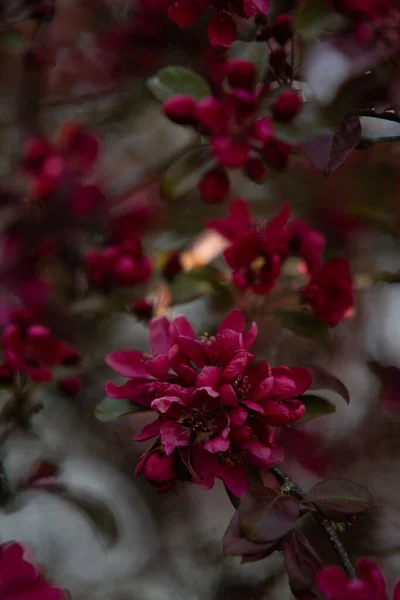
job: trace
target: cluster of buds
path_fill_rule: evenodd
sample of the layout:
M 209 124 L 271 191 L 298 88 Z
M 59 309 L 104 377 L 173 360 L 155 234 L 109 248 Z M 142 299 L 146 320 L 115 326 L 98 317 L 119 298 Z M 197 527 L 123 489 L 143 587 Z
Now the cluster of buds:
M 145 283 L 150 278 L 152 270 L 151 263 L 148 257 L 144 254 L 142 244 L 138 237 L 133 237 L 132 239 L 123 241 L 118 244 L 111 245 L 103 249 L 88 251 L 85 255 L 85 262 L 88 279 L 91 284 L 106 291 L 110 289 L 114 286 L 130 286 Z
M 209 203 L 219 203 L 225 200 L 231 190 L 227 169 L 242 169 L 245 174 L 255 182 L 264 182 L 268 167 L 280 170 L 285 168 L 292 149 L 290 145 L 277 138 L 274 129 L 274 122 L 289 123 L 298 115 L 302 106 L 302 100 L 299 94 L 291 89 L 283 89 L 270 106 L 270 116 L 258 117 L 260 102 L 268 90 L 268 86 L 257 82 L 257 73 L 254 63 L 240 59 L 230 59 L 225 66 L 225 78 L 220 97 L 208 96 L 198 101 L 187 95 L 177 95 L 170 98 L 164 103 L 164 113 L 171 121 L 183 125 L 191 125 L 202 135 L 209 137 L 211 151 L 218 164 L 207 173 L 199 183 L 199 190 L 204 200 Z
M 241 497 L 247 488 L 250 471 L 262 474 L 283 459 L 283 449 L 276 443 L 273 428 L 293 423 L 300 419 L 306 410 L 300 396 L 311 386 L 312 378 L 308 369 L 282 366 L 273 368 L 265 361 L 256 363 L 249 349 L 257 337 L 257 328 L 254 322 L 246 332 L 244 315 L 235 308 L 220 325 L 215 336 L 205 335 L 197 337 L 191 325 L 183 315 L 170 322 L 165 317 L 153 319 L 149 325 L 150 354 L 133 351 L 115 351 L 107 356 L 106 361 L 120 375 L 130 379 L 120 387 L 109 381 L 105 387 L 106 395 L 115 398 L 126 398 L 143 407 L 156 411 L 156 420 L 148 425 L 134 438 L 138 441 L 154 439 L 152 447 L 144 454 L 137 467 L 137 473 L 143 472 L 145 477 L 162 492 L 171 488 L 177 480 L 190 481 L 210 490 L 216 477 L 223 480 L 227 488 L 237 497 Z
M 304 221 L 296 220 L 289 222 L 290 208 L 286 203 L 277 216 L 265 224 L 259 224 L 252 217 L 247 204 L 243 199 L 237 199 L 230 207 L 230 216 L 209 222 L 208 227 L 217 231 L 231 242 L 224 252 L 224 258 L 233 271 L 232 282 L 240 290 L 250 289 L 257 294 L 269 293 L 276 285 L 284 262 L 289 255 L 294 254 L 301 257 L 304 261 L 309 275 L 309 281 L 302 293 L 304 301 L 308 303 L 316 316 L 330 326 L 335 326 L 352 306 L 354 301 L 350 265 L 345 259 L 339 258 L 332 259 L 323 264 L 322 255 L 325 243 L 324 237 L 317 231 L 312 229 Z
M 189 0 L 172 0 L 168 13 L 171 20 L 179 26 L 183 28 L 189 27 L 195 24 L 209 8 L 213 8 L 215 12 L 209 21 L 207 30 L 210 43 L 214 46 L 227 47 L 237 39 L 237 30 L 233 16 L 246 19 L 250 18 L 257 14 L 262 14 L 267 12 L 268 8 L 268 0 L 243 0 L 243 2 L 232 0 Z
M 81 125 L 68 123 L 62 127 L 53 143 L 44 138 L 33 138 L 26 143 L 23 154 L 21 165 L 29 180 L 29 196 L 33 201 L 42 202 L 57 195 L 57 209 L 65 214 L 71 215 L 76 218 L 85 218 L 94 214 L 105 202 L 104 194 L 97 185 L 84 183 L 84 178 L 88 175 L 98 156 L 98 143 L 95 137 L 86 132 Z
M 11 311 L 8 323 L 4 329 L 2 336 L 3 361 L 0 367 L 0 379 L 2 383 L 12 384 L 16 379 L 17 375 L 38 384 L 47 382 L 53 379 L 53 369 L 58 366 L 73 367 L 80 363 L 80 355 L 76 350 L 68 346 L 64 341 L 54 338 L 50 330 L 45 326 L 37 322 L 32 312 L 25 308 L 18 308 Z M 59 381 L 59 389 L 67 395 L 74 395 L 79 392 L 81 385 L 79 380 L 75 377 L 69 377 Z
M 355 40 L 362 43 L 367 44 L 378 42 L 385 44 L 389 52 L 393 52 L 398 53 L 400 38 L 400 8 L 397 0 L 338 0 L 335 4 L 335 9 L 342 13 L 351 20 L 351 32 Z

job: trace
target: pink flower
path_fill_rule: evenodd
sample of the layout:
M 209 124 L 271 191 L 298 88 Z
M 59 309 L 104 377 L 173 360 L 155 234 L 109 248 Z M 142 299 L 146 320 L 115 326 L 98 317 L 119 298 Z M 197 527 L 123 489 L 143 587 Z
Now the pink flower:
M 233 271 L 232 280 L 236 288 L 244 290 L 250 288 L 254 293 L 263 294 L 273 289 L 280 274 L 282 261 L 281 257 L 283 248 L 286 241 L 286 231 L 289 215 L 289 206 L 285 204 L 278 215 L 264 226 L 258 226 L 252 221 L 244 200 L 238 200 L 230 207 L 231 217 L 211 222 L 207 225 L 218 231 L 233 242 L 224 252 L 224 258 Z
M 309 283 L 305 288 L 303 292 L 303 297 L 305 301 L 309 303 L 315 315 L 329 326 L 336 326 L 346 313 L 353 306 L 354 300 L 353 286 L 349 262 L 341 258 L 334 258 L 329 261 L 318 270 L 316 272 Z
M 387 595 L 385 579 L 378 565 L 370 559 L 366 558 L 362 558 L 357 561 L 356 568 L 357 577 L 352 580 L 337 566 L 328 566 L 324 568 L 317 573 L 316 584 L 318 589 L 324 596 L 325 600 L 387 600 Z M 393 600 L 400 600 L 400 582 L 399 580 L 394 591 Z
M 47 582 L 33 564 L 25 560 L 23 547 L 16 543 L 0 544 L 0 597 L 4 600 L 61 600 L 64 596 L 63 591 Z
M 299 397 L 311 385 L 311 375 L 306 369 L 281 367 L 272 368 L 265 362 L 254 365 L 254 357 L 248 350 L 256 339 L 257 331 L 255 323 L 246 331 L 244 315 L 235 308 L 219 326 L 215 336 L 205 334 L 198 338 L 188 320 L 182 315 L 170 323 L 166 318 L 153 319 L 149 325 L 150 355 L 134 351 L 116 351 L 107 356 L 107 363 L 120 374 L 131 380 L 119 387 L 109 381 L 104 389 L 109 396 L 128 399 L 157 413 L 157 418 L 134 437 L 137 441 L 154 440 L 153 445 L 140 462 L 138 469 L 155 487 L 168 489 L 177 478 L 197 483 L 208 489 L 213 486 L 215 478 L 221 479 L 234 495 L 241 497 L 247 486 L 249 469 L 263 472 L 283 459 L 282 449 L 276 444 L 271 426 L 291 423 L 303 416 L 304 408 Z M 162 476 L 163 464 L 169 475 Z

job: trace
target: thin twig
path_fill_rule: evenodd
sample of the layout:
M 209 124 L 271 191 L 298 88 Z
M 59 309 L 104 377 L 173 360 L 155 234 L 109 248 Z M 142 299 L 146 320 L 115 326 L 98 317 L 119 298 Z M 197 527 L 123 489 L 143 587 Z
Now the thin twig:
M 311 513 L 315 519 L 323 529 L 336 553 L 344 569 L 350 578 L 355 578 L 356 575 L 354 567 L 335 529 L 330 521 L 325 516 L 321 510 L 316 505 L 312 505 L 315 510 Z M 301 501 L 305 499 L 306 495 L 299 485 L 295 482 L 279 467 L 274 467 L 269 470 L 281 485 L 285 487 L 288 493 L 297 499 Z

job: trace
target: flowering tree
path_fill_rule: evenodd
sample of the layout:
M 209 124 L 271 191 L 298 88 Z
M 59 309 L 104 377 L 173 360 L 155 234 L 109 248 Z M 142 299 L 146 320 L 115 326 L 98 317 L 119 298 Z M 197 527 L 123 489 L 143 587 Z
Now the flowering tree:
M 149 420 L 133 437 L 144 446 L 135 470 L 161 494 L 190 483 L 209 491 L 219 480 L 236 510 L 222 541 L 224 552 L 250 563 L 283 552 L 291 593 L 299 599 L 384 600 L 389 596 L 379 564 L 364 556 L 354 563 L 339 535 L 360 515 L 375 507 L 370 491 L 360 483 L 324 473 L 335 472 L 335 453 L 324 453 L 323 432 L 302 425 L 336 411 L 324 392 L 329 391 L 348 404 L 351 399 L 346 385 L 317 359 L 338 353 L 341 333 L 357 321 L 363 291 L 379 282 L 399 282 L 399 271 L 384 272 L 355 250 L 354 240 L 371 230 L 384 232 L 398 242 L 400 227 L 395 197 L 398 191 L 396 143 L 400 136 L 399 97 L 400 5 L 394 0 L 218 0 L 143 0 L 136 2 L 90 1 L 68 13 L 67 3 L 55 0 L 20 1 L 0 3 L 2 73 L 19 72 L 7 89 L 15 108 L 9 124 L 16 146 L 6 157 L 1 192 L 1 349 L 0 382 L 4 391 L 0 419 L 3 441 L 17 431 L 34 431 L 35 419 L 46 398 L 68 397 L 83 400 L 90 381 L 101 371 L 106 398 L 96 398 L 95 416 L 103 422 L 141 411 Z M 20 544 L 0 545 L 0 590 L 5 599 L 61 598 L 64 593 L 47 582 L 24 557 Z M 21 488 L 36 488 L 72 500 L 57 479 L 57 465 L 42 461 L 23 483 L 13 486 L 2 467 L 0 498 L 2 507 L 11 507 Z M 114 152 L 109 124 L 118 142 L 127 123 L 139 122 L 157 137 L 159 126 L 167 132 L 165 148 L 141 148 Z M 149 333 L 147 349 L 132 335 L 126 348 L 115 348 L 103 324 L 121 313 Z M 336 553 L 339 565 L 326 565 L 306 532 L 305 523 L 323 531 Z M 285 470 L 294 459 L 321 479 L 306 493 Z M 110 100 L 80 119 L 66 117 L 65 105 Z M 372 169 L 368 160 L 384 140 L 389 151 Z M 398 380 L 378 363 L 371 364 L 386 386 Z M 289 361 L 277 360 L 279 346 L 294 344 Z M 111 367 L 105 375 L 94 359 L 101 331 L 101 362 Z M 298 340 L 313 359 L 306 361 Z M 58 124 L 51 114 L 58 106 Z M 399 584 L 392 598 L 400 600 Z

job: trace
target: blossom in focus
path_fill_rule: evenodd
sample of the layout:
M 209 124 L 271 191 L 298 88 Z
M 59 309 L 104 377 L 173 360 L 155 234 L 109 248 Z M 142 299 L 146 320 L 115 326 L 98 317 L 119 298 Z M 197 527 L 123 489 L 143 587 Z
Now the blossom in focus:
M 357 577 L 354 579 L 350 579 L 339 566 L 327 566 L 317 573 L 316 584 L 318 590 L 322 593 L 325 600 L 386 600 L 388 598 L 385 579 L 378 565 L 373 560 L 366 558 L 362 558 L 357 561 L 356 568 L 356 573 Z M 400 600 L 400 580 L 394 589 L 393 600 Z
M 15 542 L 0 545 L 0 596 L 2 600 L 61 600 L 64 596 L 63 591 L 47 582 L 34 565 L 27 561 L 24 557 L 24 550 L 22 546 Z
M 244 315 L 235 308 L 220 325 L 215 336 L 205 334 L 198 337 L 187 319 L 182 315 L 170 322 L 165 317 L 154 319 L 149 324 L 150 355 L 130 350 L 113 352 L 107 356 L 106 362 L 121 375 L 128 377 L 129 381 L 120 387 L 109 381 L 104 389 L 110 397 L 127 398 L 140 405 L 155 411 L 156 419 L 135 436 L 136 441 L 154 440 L 153 445 L 138 464 L 137 473 L 143 472 L 146 478 L 161 491 L 169 489 L 177 479 L 190 481 L 209 489 L 213 486 L 215 478 L 221 479 L 235 496 L 241 497 L 246 490 L 250 469 L 261 473 L 283 459 L 282 449 L 276 444 L 272 427 L 292 423 L 301 418 L 305 410 L 300 396 L 311 386 L 312 376 L 306 368 L 271 367 L 266 361 L 254 364 L 254 356 L 249 350 L 256 338 L 257 330 L 254 322 L 246 332 Z
M 77 364 L 80 358 L 76 350 L 69 347 L 64 341 L 54 338 L 50 330 L 36 321 L 33 314 L 28 309 L 15 309 L 10 315 L 8 323 L 4 329 L 2 336 L 3 358 L 2 368 L 8 371 L 12 380 L 17 373 L 25 373 L 30 380 L 36 383 L 47 382 L 53 378 L 52 370 L 55 366 L 62 365 L 67 366 Z
M 310 282 L 303 291 L 303 299 L 308 302 L 315 315 L 329 326 L 335 326 L 354 304 L 354 294 L 350 266 L 347 260 L 340 258 L 333 258 L 315 272 Z

